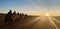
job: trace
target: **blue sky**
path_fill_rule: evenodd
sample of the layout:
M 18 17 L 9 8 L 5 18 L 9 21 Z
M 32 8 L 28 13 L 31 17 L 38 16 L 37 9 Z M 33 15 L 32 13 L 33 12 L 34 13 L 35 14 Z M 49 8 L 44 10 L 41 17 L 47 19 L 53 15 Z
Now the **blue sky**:
M 9 11 L 11 8 L 12 11 L 16 10 L 15 11 L 24 13 L 31 14 L 38 14 L 44 11 L 45 10 L 49 10 L 47 12 L 55 13 L 59 13 L 60 11 L 60 0 L 0 0 L 0 13 L 3 13 L 1 12 L 5 13 Z M 42 6 L 43 6 L 43 7 L 42 8 Z M 44 10 L 44 8 L 45 8 L 45 9 Z

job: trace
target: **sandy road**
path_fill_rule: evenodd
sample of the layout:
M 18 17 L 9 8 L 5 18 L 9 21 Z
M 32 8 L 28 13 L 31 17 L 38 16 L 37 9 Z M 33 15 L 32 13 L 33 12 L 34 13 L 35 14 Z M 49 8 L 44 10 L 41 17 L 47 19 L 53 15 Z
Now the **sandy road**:
M 3 26 L 3 27 L 0 27 L 0 29 L 57 29 L 54 25 L 53 23 L 50 22 L 54 22 L 56 26 L 58 27 L 58 29 L 60 29 L 60 23 L 58 23 L 51 18 L 49 17 L 32 17 L 30 16 L 30 17 L 28 17 L 27 19 L 23 20 L 22 22 L 21 20 L 18 21 L 11 25 L 8 25 L 8 26 Z M 59 19 L 56 19 L 60 21 Z M 50 19 L 51 19 L 51 20 Z M 52 20 L 52 21 L 51 20 Z

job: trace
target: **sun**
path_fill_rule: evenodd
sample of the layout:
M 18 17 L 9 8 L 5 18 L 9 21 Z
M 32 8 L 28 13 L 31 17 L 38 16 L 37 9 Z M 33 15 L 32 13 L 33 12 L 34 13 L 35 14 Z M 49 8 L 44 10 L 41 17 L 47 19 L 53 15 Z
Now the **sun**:
M 45 13 L 45 16 L 50 16 L 50 14 L 49 13 Z

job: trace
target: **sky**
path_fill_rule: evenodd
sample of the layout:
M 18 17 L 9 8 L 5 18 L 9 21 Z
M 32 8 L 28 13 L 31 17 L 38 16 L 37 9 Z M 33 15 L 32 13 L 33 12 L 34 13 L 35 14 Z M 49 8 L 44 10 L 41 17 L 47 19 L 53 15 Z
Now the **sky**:
M 56 14 L 60 14 L 60 0 L 0 0 L 0 13 L 6 13 L 10 10 L 18 12 L 24 13 L 32 15 L 39 15 L 46 12 L 49 13 Z

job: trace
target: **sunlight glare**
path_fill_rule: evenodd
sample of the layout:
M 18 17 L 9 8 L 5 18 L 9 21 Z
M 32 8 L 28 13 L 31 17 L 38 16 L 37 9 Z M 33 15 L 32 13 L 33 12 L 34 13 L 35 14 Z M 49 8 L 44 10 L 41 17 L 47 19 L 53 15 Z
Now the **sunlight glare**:
M 50 16 L 50 14 L 48 13 L 46 13 L 45 16 Z
M 59 29 L 52 19 L 52 18 L 49 17 L 50 23 L 53 24 L 56 29 Z

